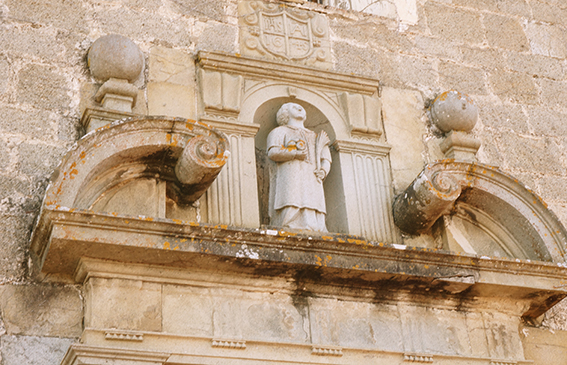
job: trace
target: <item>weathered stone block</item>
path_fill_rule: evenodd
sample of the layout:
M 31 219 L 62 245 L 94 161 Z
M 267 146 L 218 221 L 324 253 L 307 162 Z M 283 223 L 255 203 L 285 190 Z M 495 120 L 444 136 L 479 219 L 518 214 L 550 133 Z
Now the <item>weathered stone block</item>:
M 567 82 L 562 82 L 543 79 L 539 79 L 538 82 L 541 89 L 541 95 L 543 102 L 547 104 L 552 107 L 558 107 L 567 108 L 567 98 L 565 98 L 567 91 Z
M 204 336 L 213 336 L 213 314 L 220 309 L 213 305 L 213 299 L 208 288 L 199 288 L 186 286 L 168 285 L 164 285 L 163 292 L 163 331 L 169 333 L 176 333 L 185 335 Z
M 13 335 L 46 336 L 71 337 L 78 337 L 82 330 L 82 302 L 78 288 L 73 287 L 57 287 L 42 285 L 6 285 L 0 287 L 0 308 L 6 328 L 8 334 Z
M 439 36 L 452 41 L 475 44 L 481 44 L 484 39 L 480 17 L 477 13 L 456 8 L 440 5 L 429 1 L 426 5 L 426 14 L 429 27 L 433 35 Z
M 495 49 L 487 48 L 473 48 L 463 47 L 461 48 L 463 63 L 478 67 L 482 67 L 486 69 L 502 69 L 506 65 L 506 61 L 501 51 Z
M 466 94 L 487 94 L 484 72 L 480 70 L 459 65 L 449 62 L 441 62 L 439 65 L 439 71 L 440 83 L 443 89 L 452 89 L 457 90 Z
M 380 48 L 392 51 L 398 51 L 410 52 L 414 46 L 414 42 L 403 34 L 399 32 L 397 28 L 392 28 L 385 24 L 371 22 L 365 23 L 355 23 L 348 21 L 341 20 L 337 21 L 330 21 L 335 41 L 346 42 L 362 45 L 370 45 L 373 49 Z
M 39 58 L 51 61 L 57 61 L 61 60 L 60 53 L 65 50 L 64 46 L 57 41 L 57 30 L 54 28 L 44 29 L 46 28 L 34 28 L 30 25 L 24 25 L 19 27 L 15 27 L 11 25 L 4 25 L 0 34 L 0 47 L 6 52 L 23 57 L 30 58 Z M 26 2 L 17 2 L 23 5 Z
M 483 20 L 486 31 L 486 38 L 491 46 L 501 48 L 518 51 L 518 52 L 527 51 L 529 47 L 528 41 L 522 27 L 517 19 L 491 14 L 485 14 Z
M 194 59 L 186 53 L 178 50 L 159 46 L 155 46 L 150 49 L 149 62 L 149 69 L 148 82 L 166 82 L 168 83 L 195 87 L 195 68 Z
M 527 75 L 520 74 L 501 71 L 494 71 L 489 76 L 489 82 L 494 94 L 498 95 L 502 101 L 509 101 L 519 103 L 532 104 L 536 104 L 539 100 L 538 90 L 532 77 Z
M 49 0 L 41 2 L 32 2 L 13 0 L 7 0 L 5 4 L 8 8 L 10 12 L 10 16 L 16 19 L 24 19 L 29 22 L 65 29 L 84 30 L 87 26 L 85 19 L 87 7 L 85 3 L 79 0 Z
M 199 36 L 196 46 L 196 50 L 205 50 L 210 51 L 212 50 L 233 53 L 238 52 L 237 44 L 238 34 L 238 28 L 235 26 L 224 24 L 215 24 L 213 25 L 205 24 L 202 32 Z
M 223 3 L 218 1 L 183 0 L 185 1 L 177 1 L 170 4 L 177 14 L 178 13 L 182 15 L 203 19 L 209 18 L 214 20 L 221 21 L 225 15 L 225 8 Z
M 355 46 L 348 43 L 337 42 L 333 44 L 333 48 L 336 58 L 335 70 L 339 72 L 356 74 L 357 75 L 364 75 L 372 77 L 376 77 L 376 73 L 383 74 L 388 74 L 387 70 L 391 67 L 390 61 L 385 57 L 389 57 L 386 54 L 380 55 L 375 50 Z
M 162 308 L 161 285 L 157 284 L 134 280 L 91 278 L 85 286 L 85 299 L 87 311 L 85 313 L 85 327 L 102 328 L 112 328 L 143 331 L 162 331 Z
M 499 144 L 501 143 L 500 132 L 490 129 L 478 134 L 483 144 L 482 145 L 477 153 L 477 157 L 480 162 L 491 166 L 495 166 L 499 167 L 504 165 L 504 158 L 502 153 L 499 148 Z
M 0 219 L 2 230 L 2 235 L 0 235 L 0 277 L 6 278 L 10 280 L 17 280 L 23 278 L 25 271 L 25 251 L 28 246 L 28 242 L 32 226 L 32 222 L 28 219 L 16 216 L 1 214 Z M 0 203 L 1 205 L 7 201 L 3 199 Z
M 23 336 L 15 336 L 5 335 L 0 338 L 0 346 L 2 365 L 59 365 L 63 359 L 66 352 L 69 347 L 76 340 L 65 338 L 45 337 Z
M 530 46 L 532 53 L 547 56 L 561 58 L 567 58 L 567 31 L 555 25 L 550 25 L 532 22 L 529 22 L 526 27 L 526 34 L 529 40 Z
M 153 82 L 147 84 L 148 104 L 148 113 L 151 115 L 162 115 L 176 117 L 182 117 L 192 119 L 196 118 L 196 104 L 194 88 L 176 84 L 164 82 Z
M 385 133 L 387 141 L 393 146 L 400 146 L 392 148 L 390 155 L 394 187 L 397 192 L 404 190 L 422 170 L 424 165 L 422 154 L 424 148 L 423 139 L 425 132 L 422 95 L 418 92 L 385 87 L 382 93 L 382 110 Z
M 480 10 L 486 10 L 505 14 L 525 17 L 529 17 L 531 15 L 531 11 L 530 7 L 525 0 L 455 0 L 451 3 L 465 7 L 468 7 Z
M 250 339 L 299 343 L 307 343 L 309 340 L 309 329 L 307 313 L 307 308 L 301 309 L 289 296 L 281 294 L 275 294 L 264 293 L 248 295 L 240 304 L 242 313 L 247 319 L 243 324 L 242 332 L 243 338 Z
M 522 53 L 508 52 L 507 55 L 507 62 L 509 68 L 515 71 L 527 73 L 528 75 L 541 76 L 557 80 L 563 80 L 567 77 L 565 71 L 567 66 L 564 60 L 538 55 L 527 55 Z
M 18 146 L 18 151 L 19 161 L 18 166 L 20 171 L 31 176 L 36 176 L 46 178 L 50 176 L 54 169 L 58 165 L 66 150 L 67 149 L 61 147 L 48 145 L 24 143 Z
M 498 7 L 498 0 L 452 0 L 452 4 L 475 9 L 480 10 L 487 10 L 495 12 L 499 10 Z
M 565 331 L 551 330 L 546 328 L 524 327 L 521 330 L 522 336 L 521 336 L 526 358 L 535 361 L 536 364 L 560 364 L 564 362 L 567 352 L 567 332 Z
M 56 133 L 56 128 L 53 118 L 54 120 L 55 115 L 45 110 L 28 108 L 25 111 L 11 106 L 2 106 L 3 116 L 0 120 L 0 130 L 10 133 L 20 134 L 24 134 L 29 137 L 44 139 L 53 139 Z
M 0 56 L 0 99 L 8 92 L 14 76 L 15 74 L 8 60 L 5 56 Z
M 462 60 L 462 53 L 460 49 L 455 45 L 453 43 L 443 39 L 418 35 L 415 39 L 416 49 L 421 53 L 438 57 L 445 58 L 453 60 L 458 61 Z
M 519 318 L 512 317 L 505 314 L 496 312 L 484 312 L 483 315 L 484 323 L 489 352 L 493 358 L 508 359 L 512 359 L 523 360 L 523 350 L 521 345 L 521 341 L 518 330 L 520 322 Z
M 554 140 L 549 138 L 528 138 L 522 137 L 509 133 L 502 133 L 499 149 L 504 157 L 506 168 L 524 171 L 536 171 L 543 173 L 561 174 L 565 168 L 563 161 L 567 161 L 564 147 L 559 144 Z
M 319 344 L 341 346 L 350 346 L 358 348 L 370 348 L 388 351 L 403 351 L 404 345 L 404 336 L 400 320 L 395 306 L 387 305 L 380 305 L 362 302 L 339 301 L 334 299 L 310 298 L 309 301 L 311 324 L 312 343 Z
M 388 76 L 393 77 L 398 83 L 406 87 L 415 88 L 422 90 L 430 90 L 431 86 L 437 84 L 438 75 L 433 61 L 427 58 L 398 55 L 393 58 L 394 63 L 390 66 L 393 70 L 393 74 Z
M 169 17 L 160 15 L 155 12 L 143 11 L 139 11 L 123 7 L 114 7 L 107 10 L 102 10 L 96 13 L 96 20 L 100 24 L 101 32 L 108 34 L 114 33 L 123 35 L 139 42 L 146 41 L 156 44 L 160 43 L 184 47 L 188 47 L 192 46 L 193 39 L 187 29 L 188 25 L 184 21 L 174 20 Z
M 567 180 L 564 176 L 550 175 L 544 175 L 537 179 L 537 189 L 538 193 L 545 201 L 554 202 L 560 202 L 564 203 L 567 202 Z M 567 329 L 567 301 L 563 305 L 554 307 L 546 313 L 546 318 L 561 326 L 553 328 L 563 328 Z
M 67 108 L 71 102 L 68 94 L 69 88 L 67 81 L 61 73 L 50 67 L 41 65 L 31 64 L 20 70 L 18 76 L 19 80 L 18 83 L 17 98 L 18 102 L 31 104 L 32 106 L 48 109 L 58 109 Z
M 82 127 L 78 118 L 68 117 L 63 117 L 60 115 L 56 115 L 57 131 L 57 138 L 62 141 L 67 142 L 73 142 L 80 138 L 81 134 Z
M 529 5 L 526 0 L 498 0 L 497 5 L 500 11 L 506 14 L 518 16 L 527 18 L 531 16 L 531 9 Z
M 529 117 L 529 122 L 530 128 L 533 134 L 541 136 L 563 136 L 567 135 L 567 123 L 564 122 L 567 120 L 567 114 L 565 114 L 549 108 L 535 106 L 527 108 L 527 110 Z
M 437 353 L 439 352 L 447 354 L 470 355 L 471 351 L 467 330 L 467 326 L 465 314 L 456 311 L 433 309 L 422 307 L 403 305 L 398 305 L 399 314 L 402 324 L 402 329 L 404 337 L 404 347 L 406 352 L 429 353 Z
M 519 133 L 528 133 L 528 119 L 521 106 L 496 103 L 478 97 L 475 101 L 479 107 L 481 123 L 486 127 L 493 129 L 506 130 L 510 130 Z
M 567 25 L 567 9 L 562 8 L 556 4 L 555 5 L 542 1 L 531 1 L 530 4 L 532 9 L 533 19 L 540 22 L 544 22 L 548 23 L 561 25 L 563 26 Z

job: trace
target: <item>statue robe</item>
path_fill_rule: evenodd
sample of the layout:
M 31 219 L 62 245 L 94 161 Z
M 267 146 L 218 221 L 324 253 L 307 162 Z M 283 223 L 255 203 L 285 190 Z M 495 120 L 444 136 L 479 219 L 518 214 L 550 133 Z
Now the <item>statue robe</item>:
M 326 231 L 325 220 L 326 211 L 323 184 L 314 173 L 317 169 L 316 152 L 316 133 L 307 129 L 284 126 L 280 126 L 270 132 L 267 142 L 267 150 L 269 155 L 271 149 L 284 150 L 289 152 L 290 159 L 286 161 L 276 162 L 275 172 L 270 179 L 270 188 L 271 224 L 276 226 L 319 231 Z M 305 160 L 293 159 L 293 152 L 297 147 L 306 149 L 307 155 Z M 331 162 L 331 157 L 329 148 L 326 144 L 321 150 L 319 159 Z

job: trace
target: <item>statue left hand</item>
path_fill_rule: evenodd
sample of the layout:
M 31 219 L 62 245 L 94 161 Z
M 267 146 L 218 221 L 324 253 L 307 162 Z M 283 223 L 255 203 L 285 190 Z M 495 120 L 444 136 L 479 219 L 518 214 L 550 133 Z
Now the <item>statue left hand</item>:
M 318 181 L 321 182 L 325 179 L 326 175 L 326 174 L 325 170 L 321 169 L 317 169 L 319 170 L 315 170 L 314 173 L 317 178 Z

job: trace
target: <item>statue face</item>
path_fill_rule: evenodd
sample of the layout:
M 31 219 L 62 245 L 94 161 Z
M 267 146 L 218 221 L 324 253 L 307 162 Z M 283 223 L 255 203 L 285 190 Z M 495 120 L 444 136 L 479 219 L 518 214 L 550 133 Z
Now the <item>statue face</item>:
M 290 118 L 295 119 L 299 119 L 303 120 L 306 118 L 306 114 L 305 110 L 301 105 L 293 103 L 289 105 L 289 114 Z

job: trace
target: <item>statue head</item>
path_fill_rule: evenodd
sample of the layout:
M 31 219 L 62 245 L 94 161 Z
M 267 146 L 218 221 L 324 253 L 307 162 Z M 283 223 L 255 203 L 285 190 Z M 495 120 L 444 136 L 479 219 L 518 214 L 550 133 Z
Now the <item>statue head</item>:
M 288 125 L 290 118 L 299 119 L 304 121 L 306 117 L 306 113 L 304 108 L 300 105 L 296 103 L 286 103 L 281 106 L 277 113 L 276 118 L 278 125 Z

